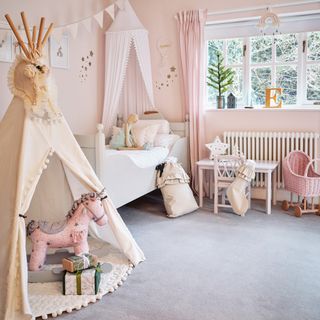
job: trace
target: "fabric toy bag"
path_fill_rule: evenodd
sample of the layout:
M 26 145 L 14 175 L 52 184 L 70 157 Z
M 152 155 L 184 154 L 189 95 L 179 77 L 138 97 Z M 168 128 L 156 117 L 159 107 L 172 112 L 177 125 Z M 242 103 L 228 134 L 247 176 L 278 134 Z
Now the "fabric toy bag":
M 190 179 L 184 170 L 182 166 L 178 163 L 176 158 L 168 160 L 164 163 L 157 166 L 157 187 L 160 188 L 164 201 L 165 209 L 166 207 L 167 216 L 172 218 L 180 216 L 194 211 L 198 209 L 197 203 L 193 195 L 193 193 L 189 185 Z

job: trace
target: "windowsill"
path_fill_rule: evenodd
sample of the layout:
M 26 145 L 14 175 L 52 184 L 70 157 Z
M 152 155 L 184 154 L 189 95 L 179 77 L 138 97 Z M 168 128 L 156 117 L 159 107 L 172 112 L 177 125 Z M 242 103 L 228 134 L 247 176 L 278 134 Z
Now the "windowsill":
M 222 109 L 218 109 L 210 107 L 205 108 L 205 112 L 235 112 L 256 111 L 275 111 L 277 112 L 286 111 L 302 112 L 307 111 L 320 111 L 320 105 L 307 105 L 305 106 L 284 106 L 281 108 L 267 108 L 259 106 L 258 106 L 251 108 L 238 107 L 234 109 L 227 109 L 229 108 Z

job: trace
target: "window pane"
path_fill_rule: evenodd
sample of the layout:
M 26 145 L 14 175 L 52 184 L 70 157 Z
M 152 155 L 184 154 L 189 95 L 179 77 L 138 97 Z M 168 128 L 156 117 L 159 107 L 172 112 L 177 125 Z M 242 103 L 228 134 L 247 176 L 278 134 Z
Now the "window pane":
M 217 90 L 216 90 L 213 88 L 209 86 L 207 86 L 207 99 L 209 104 L 212 105 L 214 102 L 215 104 L 215 98 L 217 95 Z
M 289 105 L 296 104 L 297 100 L 297 67 L 295 66 L 278 66 L 276 69 L 276 86 L 282 88 L 283 88 L 283 94 L 282 96 L 283 104 Z
M 208 41 L 208 65 L 212 64 L 217 62 L 216 56 L 218 51 L 222 52 L 223 50 L 223 40 L 210 40 L 212 41 Z
M 231 92 L 235 95 L 237 99 L 237 103 L 239 103 L 243 98 L 243 68 L 241 67 L 237 68 L 232 68 L 235 72 L 234 79 L 234 83 L 230 87 L 228 91 L 228 95 Z
M 251 52 L 251 62 L 254 63 L 264 63 L 271 62 L 272 58 L 272 37 L 268 36 L 260 37 L 262 36 L 258 37 L 254 37 L 250 38 Z
M 243 58 L 243 40 L 241 39 L 230 39 L 232 40 L 227 40 L 227 64 L 242 64 Z
M 307 68 L 307 99 L 310 100 L 320 100 L 320 65 L 312 65 Z
M 298 42 L 297 38 L 295 34 L 283 34 L 285 35 L 280 35 L 276 37 L 276 61 L 279 62 L 284 62 L 297 61 L 298 57 Z
M 308 60 L 313 61 L 320 61 L 320 32 L 311 32 L 313 33 L 308 33 L 308 54 L 307 56 Z
M 266 88 L 271 86 L 271 68 L 269 67 L 261 67 L 259 68 L 251 68 L 251 101 L 252 105 L 264 105 L 265 103 L 265 90 Z

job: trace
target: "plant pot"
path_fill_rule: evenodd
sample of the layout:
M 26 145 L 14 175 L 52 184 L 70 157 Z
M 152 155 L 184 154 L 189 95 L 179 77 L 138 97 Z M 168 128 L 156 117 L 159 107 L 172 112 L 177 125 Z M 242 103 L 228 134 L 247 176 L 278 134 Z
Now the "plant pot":
M 217 101 L 217 109 L 224 109 L 225 107 L 225 97 L 223 96 L 218 96 L 216 97 Z

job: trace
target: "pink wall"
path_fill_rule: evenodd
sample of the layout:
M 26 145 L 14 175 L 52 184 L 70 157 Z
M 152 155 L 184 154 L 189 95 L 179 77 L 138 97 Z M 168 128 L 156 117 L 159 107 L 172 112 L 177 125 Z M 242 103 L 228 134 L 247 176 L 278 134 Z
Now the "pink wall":
M 197 8 L 208 8 L 210 12 L 263 5 L 265 5 L 265 0 L 235 0 L 223 1 L 201 0 L 130 0 L 144 26 L 149 30 L 154 88 L 156 105 L 166 118 L 172 121 L 182 121 L 182 116 L 178 49 L 176 25 L 174 15 L 178 10 Z M 53 69 L 58 88 L 59 104 L 70 124 L 71 128 L 74 132 L 85 134 L 95 132 L 96 123 L 100 121 L 103 101 L 104 61 L 104 38 L 102 30 L 94 23 L 94 28 L 90 34 L 81 26 L 78 37 L 70 40 L 70 69 L 66 70 L 58 69 Z M 206 116 L 207 141 L 212 140 L 215 135 L 227 130 L 261 130 L 320 131 L 320 111 L 308 111 L 304 112 L 279 110 L 267 111 L 207 111 Z M 6 76 L 9 64 L 0 62 L 0 119 L 4 113 L 10 101 L 11 97 L 6 84 Z M 156 45 L 160 38 L 172 44 L 168 51 L 168 67 L 163 76 L 160 72 L 160 55 Z M 81 57 L 87 55 L 91 49 L 94 53 L 93 65 L 88 72 L 88 79 L 81 84 L 79 77 L 81 66 Z M 268 4 L 292 2 L 291 0 L 279 0 L 277 1 L 269 1 Z M 169 67 L 175 67 L 178 71 L 171 72 Z M 52 1 L 52 7 L 56 7 L 55 1 Z M 171 79 L 167 82 L 168 73 Z M 71 5 L 77 5 L 73 0 Z
M 206 8 L 211 12 L 229 10 L 233 10 L 238 8 L 263 6 L 267 3 L 263 0 L 249 0 L 239 1 L 235 0 L 225 1 L 199 0 L 174 0 L 151 1 L 131 0 L 137 14 L 140 18 L 145 27 L 149 30 L 154 82 L 159 76 L 159 71 L 160 55 L 157 49 L 157 39 L 166 38 L 171 44 L 169 55 L 170 65 L 179 66 L 179 55 L 177 38 L 176 23 L 174 17 L 175 13 L 183 9 Z M 320 132 L 320 109 L 316 111 L 311 111 L 265 110 L 212 111 L 206 112 L 206 133 L 207 141 L 211 140 L 217 135 L 227 130 L 257 130 L 290 131 L 316 131 Z M 155 89 L 155 95 L 156 103 L 159 108 L 166 117 L 171 120 L 182 120 L 180 86 L 178 80 L 174 85 L 167 89 L 161 90 Z M 278 1 L 268 1 L 268 5 L 283 3 L 290 3 L 290 0 L 286 1 L 276 0 Z
M 76 39 L 69 38 L 69 69 L 65 69 L 51 68 L 58 90 L 58 103 L 70 125 L 71 129 L 75 132 L 86 134 L 94 132 L 96 125 L 100 120 L 102 110 L 103 100 L 104 57 L 104 33 L 94 21 L 92 27 L 92 33 L 89 33 L 84 26 L 79 26 L 78 35 Z M 8 106 L 12 97 L 7 86 L 7 72 L 11 64 L 0 62 L 0 117 L 1 119 Z M 80 81 L 80 75 L 81 67 L 83 63 L 81 59 L 88 56 L 91 50 L 93 51 L 92 66 L 88 68 L 87 74 L 88 74 L 87 80 L 83 82 Z

